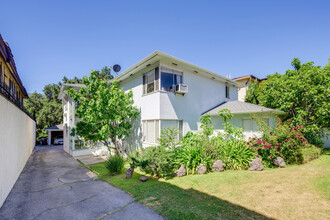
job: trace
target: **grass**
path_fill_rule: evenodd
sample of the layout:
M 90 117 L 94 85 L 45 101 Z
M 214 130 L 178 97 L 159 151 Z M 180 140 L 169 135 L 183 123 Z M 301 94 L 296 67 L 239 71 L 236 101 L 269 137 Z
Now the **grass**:
M 137 170 L 134 174 L 132 179 L 126 179 L 124 173 L 116 176 L 110 176 L 103 163 L 88 166 L 90 169 L 99 175 L 99 179 L 106 181 L 115 186 L 122 189 L 130 194 L 139 202 L 147 206 L 168 219 L 330 219 L 330 153 L 328 152 L 319 158 L 307 164 L 294 166 L 290 166 L 280 169 L 267 169 L 261 172 L 241 171 L 227 171 L 219 173 L 211 173 L 204 175 L 191 175 L 180 178 L 154 180 L 150 180 L 144 183 L 139 182 L 139 177 L 144 174 Z

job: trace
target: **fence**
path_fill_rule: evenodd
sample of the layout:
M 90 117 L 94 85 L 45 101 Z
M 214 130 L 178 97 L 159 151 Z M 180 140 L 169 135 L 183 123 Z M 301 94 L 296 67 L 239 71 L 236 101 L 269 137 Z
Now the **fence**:
M 12 94 L 12 93 L 9 88 L 6 84 L 5 82 L 0 83 L 0 94 L 2 94 L 5 98 L 11 102 L 20 109 L 32 119 L 35 121 L 35 119 L 27 110 L 24 106 L 23 103 L 23 99 L 20 98 Z

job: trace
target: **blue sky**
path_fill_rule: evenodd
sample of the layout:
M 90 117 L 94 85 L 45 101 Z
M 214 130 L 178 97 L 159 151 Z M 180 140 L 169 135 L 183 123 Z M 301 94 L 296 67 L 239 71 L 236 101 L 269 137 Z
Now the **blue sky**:
M 303 62 L 314 61 L 316 65 L 324 66 L 330 56 L 330 1 L 259 0 L 223 1 L 107 1 L 96 0 L 92 1 L 76 0 L 64 1 L 60 0 L 48 1 L 12 1 L 1 1 L 0 33 L 11 46 L 20 76 L 28 92 L 42 91 L 44 85 L 60 81 L 65 76 L 70 77 L 87 75 L 92 69 L 97 70 L 107 65 L 120 64 L 123 71 L 157 49 L 225 76 L 230 73 L 234 77 L 251 74 L 261 77 L 277 72 L 282 73 L 291 67 L 291 60 L 298 56 Z

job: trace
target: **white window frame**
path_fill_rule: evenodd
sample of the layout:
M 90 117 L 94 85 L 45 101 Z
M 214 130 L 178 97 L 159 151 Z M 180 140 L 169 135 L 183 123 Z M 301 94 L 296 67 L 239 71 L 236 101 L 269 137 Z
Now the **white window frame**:
M 158 139 L 160 135 L 160 125 L 159 121 L 161 120 L 142 120 L 142 131 L 143 143 L 148 144 L 156 144 L 158 143 Z M 148 127 L 148 123 L 151 123 L 149 122 L 154 123 L 154 140 L 148 140 L 149 138 L 147 137 L 148 133 L 148 129 L 151 129 L 149 128 Z
M 165 121 L 170 121 L 177 122 L 177 124 L 175 128 L 179 129 L 178 140 L 182 140 L 183 130 L 183 120 L 177 119 L 164 119 L 160 120 L 160 133 L 162 129 L 162 123 Z
M 173 91 L 169 91 L 163 90 L 162 85 L 162 77 L 163 67 L 165 70 L 164 69 L 165 73 L 167 68 L 168 72 L 169 73 L 170 73 L 174 75 L 181 75 L 182 80 L 182 84 L 184 84 L 184 71 L 180 70 L 170 67 L 169 67 L 165 65 L 160 65 L 159 70 L 159 90 L 166 92 L 175 92 Z

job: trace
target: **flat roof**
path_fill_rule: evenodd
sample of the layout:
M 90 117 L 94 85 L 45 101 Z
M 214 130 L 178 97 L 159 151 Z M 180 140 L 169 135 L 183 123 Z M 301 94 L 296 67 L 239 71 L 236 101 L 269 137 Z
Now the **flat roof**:
M 58 124 L 60 125 L 55 125 L 47 128 L 44 130 L 49 130 L 56 131 L 54 130 L 63 131 L 63 124 Z

